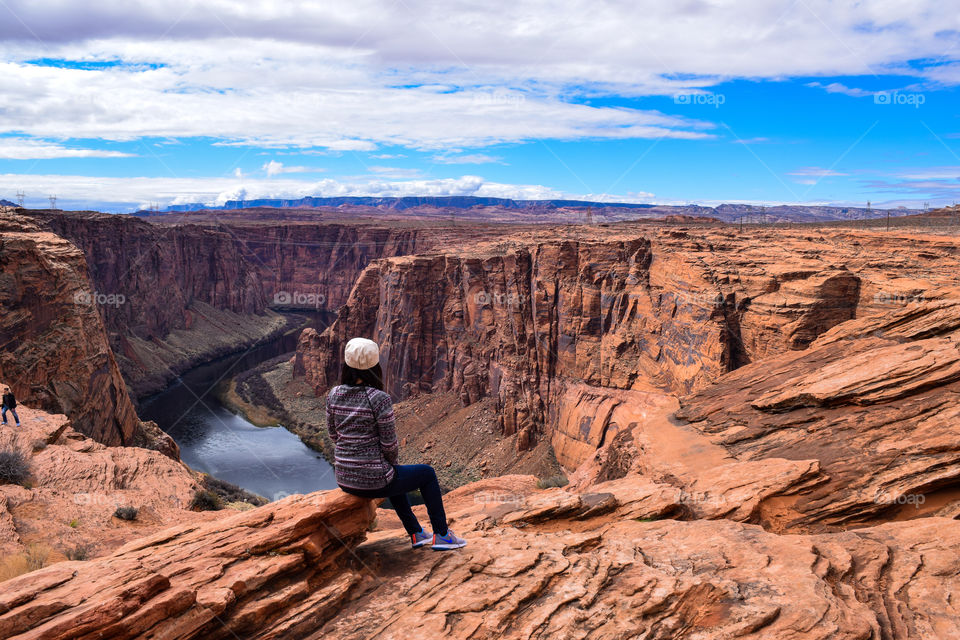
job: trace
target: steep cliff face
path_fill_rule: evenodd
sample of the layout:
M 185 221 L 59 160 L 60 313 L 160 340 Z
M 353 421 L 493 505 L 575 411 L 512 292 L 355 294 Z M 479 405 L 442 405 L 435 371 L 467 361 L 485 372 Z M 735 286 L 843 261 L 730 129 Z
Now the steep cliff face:
M 266 309 L 336 309 L 343 303 L 359 273 L 372 259 L 424 250 L 445 236 L 443 232 L 419 226 L 412 227 L 357 224 L 287 222 L 257 218 L 255 212 L 226 224 L 216 220 L 200 220 L 196 225 L 165 219 L 156 225 L 134 217 L 93 213 L 31 212 L 32 218 L 82 249 L 87 258 L 93 297 L 105 301 L 99 308 L 124 377 L 137 397 L 157 390 L 177 374 L 197 363 L 260 340 L 282 328 L 283 323 Z
M 17 216 L 5 216 L 0 230 L 0 345 L 0 378 L 11 386 L 22 403 L 69 416 L 78 430 L 105 444 L 132 444 L 142 435 L 140 424 L 108 342 L 95 297 L 91 295 L 84 254 L 65 239 L 40 229 L 30 221 Z
M 245 258 L 258 275 L 267 304 L 276 308 L 336 310 L 345 302 L 360 272 L 374 259 L 415 253 L 432 247 L 439 239 L 437 232 L 421 228 L 395 228 L 365 224 L 314 224 L 293 222 L 285 224 L 232 224 L 229 232 L 243 248 Z
M 382 259 L 363 271 L 337 319 L 322 335 L 304 333 L 295 362 L 295 375 L 305 375 L 319 394 L 336 381 L 342 344 L 355 335 L 371 336 L 380 344 L 388 390 L 398 399 L 423 391 L 455 391 L 466 406 L 489 394 L 497 398 L 500 427 L 504 436 L 516 436 L 520 451 L 545 434 L 551 437 L 561 463 L 572 469 L 623 424 L 610 418 L 619 402 L 605 390 L 613 389 L 647 393 L 643 406 L 652 410 L 670 396 L 687 393 L 758 357 L 804 347 L 823 331 L 853 316 L 860 300 L 860 278 L 845 267 L 806 257 L 780 272 L 767 272 L 757 260 L 760 250 L 723 229 L 704 239 L 682 230 L 652 230 L 634 234 L 598 229 L 587 239 L 556 229 L 554 240 L 515 241 L 510 248 L 479 246 L 443 253 Z M 596 403 L 581 403 L 584 396 L 599 396 Z

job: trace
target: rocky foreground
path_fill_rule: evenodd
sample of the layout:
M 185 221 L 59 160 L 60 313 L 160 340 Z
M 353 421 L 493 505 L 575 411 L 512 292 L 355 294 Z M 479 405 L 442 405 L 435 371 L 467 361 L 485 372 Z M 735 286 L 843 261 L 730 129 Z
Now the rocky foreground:
M 471 541 L 464 550 L 444 553 L 411 549 L 401 529 L 386 529 L 366 535 L 373 517 L 371 503 L 334 491 L 293 497 L 215 522 L 180 526 L 124 546 L 111 555 L 88 562 L 61 563 L 4 584 L 0 596 L 0 636 L 17 640 L 81 638 L 380 638 L 433 637 L 456 638 L 956 638 L 960 608 L 953 596 L 960 587 L 960 522 L 944 518 L 895 523 L 836 534 L 782 536 L 733 519 L 673 519 L 686 512 L 683 496 L 675 488 L 634 477 L 584 494 L 560 489 L 536 490 L 533 476 L 506 476 L 462 488 L 446 496 L 453 527 Z

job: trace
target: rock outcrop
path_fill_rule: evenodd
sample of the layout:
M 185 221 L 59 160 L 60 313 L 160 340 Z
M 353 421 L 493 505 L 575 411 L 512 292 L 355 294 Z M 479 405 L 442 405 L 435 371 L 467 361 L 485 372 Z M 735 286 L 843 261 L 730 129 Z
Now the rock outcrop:
M 362 541 L 373 518 L 372 503 L 337 491 L 290 497 L 251 511 L 210 522 L 187 524 L 130 543 L 108 556 L 84 562 L 63 562 L 4 583 L 0 598 L 0 634 L 3 638 L 64 640 L 68 638 L 303 638 L 338 613 L 352 586 L 360 581 L 363 566 L 352 550 Z
M 6 558 L 25 551 L 31 545 L 43 545 L 51 550 L 51 561 L 71 555 L 94 556 L 109 552 L 122 544 L 176 524 L 212 518 L 213 512 L 202 513 L 189 510 L 194 493 L 200 487 L 194 473 L 181 463 L 162 453 L 134 447 L 111 447 L 101 444 L 77 431 L 66 416 L 47 413 L 21 405 L 18 409 L 22 426 L 0 426 L 0 452 L 18 451 L 25 457 L 29 477 L 24 485 L 0 484 L 0 524 L 0 549 L 0 555 Z M 138 510 L 135 520 L 125 521 L 114 516 L 118 507 L 132 507 Z
M 960 631 L 958 606 L 948 594 L 960 585 L 960 522 L 938 517 L 915 523 L 895 523 L 838 534 L 779 535 L 733 520 L 678 520 L 665 517 L 685 506 L 661 486 L 633 480 L 624 503 L 598 486 L 595 493 L 575 494 L 557 489 L 537 492 L 529 481 L 514 477 L 483 481 L 447 494 L 455 530 L 471 542 L 462 552 L 426 555 L 410 553 L 397 529 L 374 534 L 355 553 L 374 572 L 363 595 L 347 602 L 338 615 L 309 639 L 401 638 L 411 635 L 477 639 L 618 638 L 932 638 L 952 637 Z
M 0 346 L 0 380 L 11 386 L 20 402 L 54 413 L 66 413 L 79 431 L 105 444 L 129 444 L 143 435 L 140 424 L 107 338 L 95 298 L 91 298 L 86 262 L 82 252 L 65 239 L 41 229 L 30 220 L 18 215 L 5 215 L 0 228 Z
M 740 236 L 733 228 L 661 228 L 625 225 L 615 228 L 566 229 L 552 228 L 429 253 L 376 260 L 362 272 L 335 322 L 323 334 L 303 333 L 295 361 L 295 375 L 303 375 L 320 395 L 336 381 L 342 344 L 355 335 L 370 336 L 380 344 L 387 386 L 396 399 L 435 390 L 456 392 L 465 406 L 487 396 L 496 397 L 501 432 L 523 450 L 545 436 L 551 440 L 564 467 L 575 469 L 598 447 L 644 412 L 673 397 L 701 389 L 729 371 L 787 352 L 803 350 L 825 332 L 860 315 L 892 307 L 957 278 L 947 265 L 956 263 L 956 250 L 936 237 L 924 238 L 898 254 L 883 250 L 904 239 L 841 231 L 815 237 L 805 230 L 753 231 L 758 237 Z
M 958 399 L 960 392 L 960 294 L 955 290 L 928 291 L 930 299 L 846 322 L 823 334 L 805 351 L 783 354 L 723 376 L 713 385 L 681 400 L 682 408 L 676 415 L 738 460 L 764 460 L 771 457 L 820 460 L 823 479 L 817 487 L 771 505 L 769 517 L 781 527 L 839 526 L 941 513 L 951 517 L 960 512 L 960 497 L 955 488 L 960 481 L 960 445 L 957 440 Z
M 539 639 L 556 638 L 903 638 L 934 639 L 954 637 L 960 630 L 960 610 L 951 595 L 960 587 L 960 521 L 942 518 L 888 524 L 841 533 L 810 535 L 779 535 L 736 519 L 748 510 L 734 509 L 732 519 L 699 519 L 689 512 L 683 496 L 670 487 L 635 476 L 580 492 L 559 489 L 537 490 L 533 476 L 508 476 L 466 485 L 445 497 L 452 528 L 470 541 L 465 549 L 444 553 L 411 548 L 394 515 L 381 511 L 381 528 L 368 535 L 372 503 L 335 491 L 293 497 L 215 522 L 183 525 L 124 546 L 110 556 L 87 562 L 61 563 L 5 583 L 0 600 L 0 633 L 9 638 L 287 638 L 357 640 L 411 637 Z

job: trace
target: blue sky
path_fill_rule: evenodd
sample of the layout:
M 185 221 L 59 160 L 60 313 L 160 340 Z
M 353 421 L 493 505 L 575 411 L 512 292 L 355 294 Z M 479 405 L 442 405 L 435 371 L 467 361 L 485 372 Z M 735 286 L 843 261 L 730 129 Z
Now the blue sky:
M 816 1 L 711 3 L 695 0 L 674 3 L 546 2 L 311 2 L 251 5 L 230 0 L 113 3 L 7 2 L 0 8 L 0 198 L 14 199 L 20 189 L 35 207 L 55 193 L 60 207 L 129 211 L 152 203 L 219 202 L 240 197 L 297 197 L 305 195 L 478 195 L 525 198 L 575 198 L 656 203 L 824 203 L 890 206 L 944 205 L 960 199 L 960 124 L 956 107 L 960 82 L 960 16 L 943 3 L 827 2 Z

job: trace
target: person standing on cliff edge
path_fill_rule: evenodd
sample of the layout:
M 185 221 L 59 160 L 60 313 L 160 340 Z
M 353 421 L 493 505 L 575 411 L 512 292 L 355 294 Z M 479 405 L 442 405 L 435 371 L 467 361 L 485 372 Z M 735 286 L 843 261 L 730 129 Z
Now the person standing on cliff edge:
M 430 465 L 398 465 L 399 444 L 396 433 L 392 399 L 383 389 L 378 345 L 370 339 L 353 338 L 345 346 L 340 384 L 329 391 L 326 401 L 327 430 L 335 446 L 334 465 L 337 483 L 344 492 L 364 498 L 388 498 L 411 539 L 413 549 L 432 543 L 433 550 L 445 550 L 465 547 L 466 541 L 448 530 L 441 492 L 435 471 Z M 433 529 L 433 534 L 424 531 L 411 508 L 407 493 L 418 489 L 424 500 Z
M 2 416 L 2 425 L 7 425 L 7 411 L 9 410 L 12 414 L 15 420 L 16 426 L 20 427 L 20 420 L 15 410 L 16 406 L 16 400 L 12 390 L 9 386 L 4 384 L 2 387 L 2 410 L 0 410 L 0 416 Z

